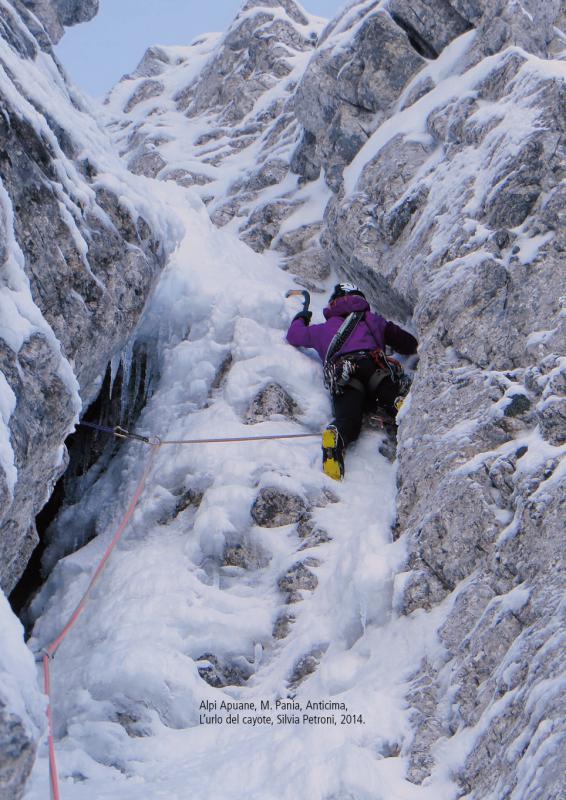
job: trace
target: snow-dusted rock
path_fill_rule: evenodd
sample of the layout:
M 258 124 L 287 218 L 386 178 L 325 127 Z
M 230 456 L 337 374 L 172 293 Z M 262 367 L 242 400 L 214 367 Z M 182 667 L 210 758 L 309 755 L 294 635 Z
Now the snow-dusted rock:
M 483 8 L 452 4 L 475 27 L 450 43 L 449 35 L 435 61 L 415 63 L 413 80 L 408 74 L 363 144 L 347 156 L 343 183 L 329 182 L 336 193 L 327 210 L 322 240 L 335 269 L 360 283 L 380 310 L 402 320 L 412 308 L 420 342 L 420 366 L 402 418 L 399 440 L 399 528 L 408 540 L 410 569 L 398 606 L 404 613 L 433 608 L 450 596 L 454 607 L 440 633 L 452 677 L 446 689 L 440 663 L 415 673 L 415 692 L 428 674 L 427 704 L 419 706 L 418 731 L 411 750 L 413 780 L 419 782 L 434 769 L 433 744 L 440 739 L 467 740 L 457 775 L 462 790 L 474 797 L 499 797 L 509 785 L 525 798 L 539 785 L 552 798 L 556 757 L 551 723 L 522 762 L 524 751 L 511 743 L 531 736 L 542 718 L 556 719 L 552 696 L 535 707 L 533 698 L 556 671 L 555 632 L 559 620 L 558 599 L 565 572 L 558 541 L 565 483 L 560 463 L 564 433 L 561 364 L 566 341 L 561 303 L 565 247 L 563 215 L 564 133 L 564 61 L 543 61 L 555 44 L 559 4 L 551 3 L 520 9 L 513 3 L 486 4 Z M 343 25 L 329 32 L 313 63 L 344 58 Z M 328 133 L 312 125 L 311 154 L 329 152 Z M 488 754 L 496 747 L 508 755 L 495 777 L 488 775 Z M 526 764 L 547 748 L 554 754 L 534 778 Z M 341 73 L 325 89 L 324 97 L 346 97 L 339 83 L 348 67 L 340 60 Z M 503 686 L 501 677 L 515 663 L 519 682 Z M 443 710 L 449 692 L 458 699 L 457 711 L 447 716 Z M 418 34 L 434 29 L 434 19 L 424 14 Z M 371 19 L 384 16 L 384 9 L 361 4 Z M 535 643 L 548 642 L 548 655 L 535 657 Z M 358 37 L 368 23 L 351 17 Z M 464 600 L 482 586 L 482 602 Z M 401 23 L 413 47 L 414 33 Z M 310 66 L 300 86 L 308 87 Z M 378 34 L 388 41 L 384 25 Z
M 424 65 L 425 60 L 410 44 L 405 34 L 388 13 L 379 8 L 374 11 L 370 10 L 362 22 L 356 20 L 356 31 L 343 47 L 343 32 L 335 49 L 328 45 L 328 39 L 324 39 L 308 66 L 295 94 L 295 112 L 305 131 L 299 151 L 294 156 L 294 166 L 306 165 L 305 178 L 313 174 L 312 163 L 324 166 L 326 183 L 335 191 L 339 188 L 343 169 L 353 158 L 367 140 L 369 135 L 386 116 L 389 109 L 409 80 Z
M 318 566 L 320 562 L 312 558 L 308 558 L 303 561 L 292 565 L 278 581 L 278 586 L 281 591 L 286 593 L 288 597 L 287 602 L 292 603 L 302 600 L 302 591 L 313 591 L 318 585 L 318 580 L 316 576 L 309 567 L 314 566 Z
M 0 786 L 3 800 L 19 800 L 23 795 L 25 783 L 33 764 L 38 738 L 44 726 L 43 702 L 36 681 L 36 670 L 32 655 L 24 644 L 22 627 L 12 613 L 4 594 L 0 590 L 0 628 L 2 635 L 2 644 L 0 648 Z
M 57 43 L 62 37 L 64 33 L 64 28 L 91 20 L 98 13 L 99 5 L 99 0 L 18 0 L 17 4 L 22 3 L 34 13 L 43 25 L 53 43 Z
M 79 97 L 71 93 L 49 52 L 40 52 L 35 39 L 15 10 L 2 6 L 5 23 L 15 34 L 1 40 L 0 60 L 5 70 L 2 85 L 4 105 L 0 129 L 0 213 L 2 276 L 0 287 L 2 326 L 0 330 L 2 432 L 0 442 L 0 583 L 9 592 L 20 576 L 37 541 L 34 518 L 48 498 L 54 483 L 67 465 L 63 443 L 77 417 L 82 402 L 89 402 L 100 388 L 99 379 L 113 355 L 120 350 L 134 328 L 170 243 L 158 241 L 155 209 L 114 156 L 107 141 Z M 65 24 L 88 17 L 96 4 L 57 4 Z
M 291 418 L 296 417 L 300 410 L 297 404 L 285 389 L 276 383 L 270 382 L 256 395 L 246 412 L 245 417 L 246 422 L 251 423 L 256 423 L 267 420 L 274 415 L 281 415 Z
M 228 686 L 239 686 L 244 684 L 250 675 L 250 668 L 246 669 L 239 665 L 225 661 L 220 661 L 218 657 L 213 654 L 208 653 L 203 655 L 197 660 L 198 666 L 199 674 L 203 680 L 207 682 L 210 686 L 217 688 Z
M 225 35 L 209 34 L 199 38 L 189 47 L 150 48 L 134 72 L 124 78 L 109 95 L 107 102 L 111 132 L 131 169 L 137 173 L 197 186 L 217 226 L 232 225 L 257 253 L 269 248 L 284 222 L 306 199 L 292 200 L 299 180 L 290 174 L 291 155 L 297 143 L 298 127 L 293 109 L 295 88 L 325 22 L 304 12 L 294 0 L 251 0 L 245 2 Z M 182 140 L 182 149 L 174 145 Z
M 306 514 L 306 503 L 302 497 L 274 487 L 266 487 L 261 489 L 251 508 L 251 515 L 257 525 L 265 527 L 277 527 L 294 523 L 301 519 Z

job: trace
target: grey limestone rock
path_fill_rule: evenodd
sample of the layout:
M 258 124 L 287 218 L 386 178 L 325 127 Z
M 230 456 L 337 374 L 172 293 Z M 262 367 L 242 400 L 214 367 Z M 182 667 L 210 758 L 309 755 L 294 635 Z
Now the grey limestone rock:
M 163 172 L 161 176 L 162 180 L 172 180 L 184 187 L 196 186 L 202 186 L 211 182 L 211 178 L 201 173 L 196 172 L 179 168 L 175 169 L 169 169 Z
M 436 58 L 445 47 L 458 36 L 470 29 L 472 25 L 471 21 L 461 14 L 449 0 L 442 0 L 432 3 L 421 0 L 393 0 L 388 6 L 388 10 L 394 20 L 405 32 L 412 46 L 426 58 Z
M 278 581 L 278 586 L 281 591 L 287 593 L 289 603 L 293 603 L 302 600 L 302 591 L 313 591 L 318 586 L 318 579 L 309 567 L 314 566 L 318 566 L 320 562 L 312 558 L 308 558 L 303 561 L 295 563 Z
M 413 74 L 424 65 L 424 59 L 411 45 L 404 32 L 382 8 L 370 8 L 346 46 L 326 47 L 318 50 L 312 58 L 295 94 L 295 111 L 306 133 L 291 163 L 307 178 L 317 175 L 316 165 L 324 164 L 326 181 L 335 192 L 340 188 L 342 170 L 354 157 L 387 112 Z
M 159 96 L 164 91 L 164 84 L 154 79 L 148 79 L 137 86 L 137 87 L 124 107 L 124 111 L 127 113 L 140 103 L 150 98 Z
M 24 727 L 21 720 L 14 714 L 10 713 L 0 700 L 0 786 L 3 800 L 22 800 L 25 788 L 25 781 L 31 770 L 35 758 L 36 744 L 29 736 Z
M 277 235 L 282 221 L 295 211 L 301 202 L 285 199 L 270 201 L 255 208 L 246 221 L 240 228 L 241 237 L 254 251 L 259 252 L 269 248 L 273 240 Z
M 228 540 L 224 549 L 222 560 L 222 566 L 231 567 L 237 567 L 244 570 L 256 570 L 264 567 L 268 565 L 270 559 L 266 552 L 255 542 L 250 537 L 246 536 L 237 539 L 232 536 L 227 536 Z
M 305 500 L 298 495 L 273 487 L 266 487 L 261 489 L 252 506 L 251 511 L 252 518 L 257 525 L 269 528 L 292 524 L 298 521 L 305 515 L 307 508 Z
M 287 256 L 294 256 L 303 252 L 312 245 L 312 240 L 320 231 L 322 227 L 322 222 L 302 225 L 291 231 L 284 233 L 278 237 L 275 244 L 278 250 L 282 252 Z
M 275 415 L 282 415 L 286 417 L 293 418 L 299 414 L 300 410 L 297 404 L 285 389 L 275 382 L 271 382 L 259 391 L 250 404 L 245 414 L 244 420 L 249 424 L 265 421 Z
M 44 26 L 52 42 L 57 43 L 63 36 L 65 27 L 71 26 L 91 20 L 98 13 L 99 5 L 99 0 L 19 0 L 37 16 Z
M 0 490 L 5 500 L 0 510 L 0 583 L 5 591 L 12 590 L 37 542 L 34 518 L 48 498 L 54 484 L 67 465 L 62 445 L 78 410 L 78 400 L 72 379 L 71 364 L 82 400 L 88 403 L 96 394 L 97 381 L 112 356 L 121 349 L 135 326 L 164 259 L 164 251 L 143 216 L 122 203 L 117 195 L 97 182 L 96 156 L 88 156 L 58 108 L 65 103 L 79 115 L 78 100 L 65 93 L 53 98 L 53 107 L 38 107 L 42 125 L 27 118 L 13 97 L 0 88 L 5 100 L 0 126 L 0 177 L 5 195 L 0 223 L 1 291 L 9 291 L 14 278 L 9 276 L 16 247 L 31 295 L 45 326 L 19 343 L 0 337 L 1 368 L 17 400 L 10 421 L 10 436 L 18 475 L 12 498 L 6 496 L 6 477 L 0 478 Z M 8 20 L 19 35 L 7 41 L 12 50 L 12 69 L 16 86 L 19 59 L 26 60 L 37 42 L 23 19 L 12 18 Z M 61 4 L 64 21 L 88 17 L 88 4 Z M 61 170 L 77 177 L 61 182 Z
M 159 525 L 167 525 L 185 511 L 192 508 L 198 509 L 202 501 L 204 494 L 201 490 L 192 487 L 187 489 L 181 489 L 175 495 L 177 499 L 173 508 L 162 516 L 157 521 Z
M 538 430 L 541 448 L 564 442 L 564 381 L 558 358 L 566 344 L 561 301 L 564 266 L 564 92 L 552 68 L 533 69 L 528 52 L 544 59 L 550 54 L 560 10 L 558 3 L 529 4 L 525 14 L 512 3 L 454 2 L 447 4 L 387 4 L 405 39 L 404 47 L 420 49 L 374 107 L 368 133 L 392 117 L 402 96 L 405 108 L 427 102 L 427 136 L 390 135 L 360 170 L 355 185 L 329 181 L 336 194 L 327 208 L 320 243 L 336 271 L 360 284 L 379 311 L 400 321 L 413 317 L 420 344 L 420 365 L 399 428 L 398 531 L 407 540 L 410 572 L 398 608 L 404 613 L 433 608 L 450 596 L 452 607 L 439 633 L 445 648 L 445 660 L 420 666 L 410 698 L 416 714 L 409 775 L 420 783 L 435 765 L 434 743 L 465 727 L 486 726 L 456 777 L 463 792 L 475 800 L 500 797 L 518 784 L 517 770 L 538 723 L 549 720 L 535 746 L 553 753 L 537 778 L 516 789 L 518 797 L 559 797 L 555 774 L 565 711 L 550 698 L 535 705 L 542 683 L 557 674 L 558 587 L 564 584 L 564 563 L 559 541 L 565 484 L 557 452 L 537 460 L 527 440 Z M 307 173 L 313 163 L 331 171 L 339 161 L 332 121 L 339 120 L 340 98 L 360 102 L 353 63 L 363 49 L 341 45 L 334 50 L 332 25 L 323 36 L 325 51 L 314 55 L 298 89 L 297 113 L 307 133 L 292 163 Z M 464 73 L 488 55 L 493 58 L 468 95 L 434 102 L 435 84 L 415 76 L 440 49 L 472 25 L 478 30 L 457 69 Z M 381 7 L 361 3 L 359 15 L 350 14 L 358 34 L 385 40 L 381 58 L 389 58 L 386 41 L 396 36 Z M 507 119 L 512 107 L 520 117 L 531 115 L 538 122 L 515 138 Z M 511 754 L 494 776 L 487 767 L 494 752 Z M 320 84 L 319 102 L 309 94 Z M 423 6 L 419 21 L 408 16 Z M 447 714 L 448 697 L 458 698 Z M 524 741 L 524 748 L 512 748 L 512 741 Z M 504 49 L 517 43 L 524 51 Z M 402 93 L 414 75 L 409 93 Z M 342 91 L 342 77 L 351 87 Z
M 294 689 L 298 687 L 307 677 L 315 672 L 327 648 L 327 645 L 321 645 L 314 648 L 308 653 L 301 657 L 295 664 L 289 680 L 289 688 Z
M 275 621 L 272 633 L 274 639 L 279 640 L 286 638 L 290 632 L 295 619 L 292 615 L 286 612 L 280 615 Z
M 272 197 L 278 184 L 291 186 L 289 150 L 293 148 L 300 133 L 293 109 L 296 72 L 295 60 L 315 47 L 319 23 L 310 23 L 294 0 L 249 1 L 243 5 L 226 34 L 207 45 L 207 36 L 193 44 L 198 49 L 203 42 L 212 49 L 202 72 L 181 88 L 173 81 L 174 89 L 167 87 L 168 73 L 176 68 L 179 58 L 191 59 L 191 47 L 183 57 L 165 48 L 150 48 L 134 72 L 122 79 L 131 82 L 130 98 L 124 103 L 122 90 L 106 98 L 113 115 L 112 132 L 127 163 L 135 172 L 178 182 L 183 186 L 208 184 L 207 192 L 202 194 L 215 225 L 222 226 L 237 218 L 242 239 L 258 252 L 271 247 L 283 220 L 296 208 L 291 198 Z M 170 152 L 154 139 L 154 118 L 172 101 L 176 106 L 178 118 L 176 125 L 171 110 L 159 122 L 166 134 L 170 118 L 173 137 L 185 116 L 201 120 L 207 129 L 183 145 L 190 165 L 178 160 L 169 164 Z M 230 185 L 227 199 L 223 180 L 217 181 L 224 164 L 239 152 L 250 155 L 250 163 Z M 210 172 L 195 173 L 192 167 L 196 159 L 209 166 Z M 269 92 L 276 88 L 274 99 L 266 100 Z M 165 82 L 165 92 L 159 88 Z
M 245 684 L 251 673 L 251 668 L 246 669 L 243 663 L 244 659 L 238 659 L 238 663 L 233 662 L 227 658 L 223 658 L 210 653 L 206 653 L 195 659 L 198 665 L 199 675 L 210 685 L 216 688 L 228 686 L 240 686 Z
M 152 148 L 152 149 L 140 151 L 128 161 L 128 167 L 134 174 L 143 175 L 153 178 L 157 176 L 163 168 L 167 166 L 167 162 L 163 158 L 160 153 Z
M 134 71 L 125 77 L 126 79 L 141 78 L 152 78 L 162 73 L 170 63 L 170 59 L 167 53 L 163 48 L 157 46 L 153 46 L 148 48 Z M 143 81 L 141 85 L 147 85 L 147 81 Z

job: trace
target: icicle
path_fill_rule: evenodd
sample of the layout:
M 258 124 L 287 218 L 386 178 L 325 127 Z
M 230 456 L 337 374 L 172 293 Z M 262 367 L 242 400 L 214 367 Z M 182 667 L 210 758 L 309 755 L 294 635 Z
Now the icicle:
M 145 402 L 152 396 L 155 382 L 159 379 L 159 342 L 154 338 L 144 340 L 142 346 L 145 359 L 143 378 L 143 385 L 142 389 Z
M 109 394 L 108 396 L 111 400 L 113 391 L 114 385 L 118 372 L 121 360 L 121 354 L 118 353 L 111 359 L 110 364 L 110 375 Z
M 130 342 L 121 353 L 122 381 L 120 403 L 120 424 L 124 424 L 127 417 L 129 406 L 129 386 L 132 368 L 133 354 L 133 346 Z
M 146 356 L 143 391 L 146 401 L 150 398 L 152 391 L 154 368 L 154 355 L 153 349 L 150 344 L 146 344 L 145 353 L 146 351 Z
M 145 352 L 145 348 L 142 344 L 138 344 L 134 352 L 134 385 L 131 400 L 132 408 L 136 408 L 140 398 L 140 390 L 142 387 L 142 374 L 144 370 Z

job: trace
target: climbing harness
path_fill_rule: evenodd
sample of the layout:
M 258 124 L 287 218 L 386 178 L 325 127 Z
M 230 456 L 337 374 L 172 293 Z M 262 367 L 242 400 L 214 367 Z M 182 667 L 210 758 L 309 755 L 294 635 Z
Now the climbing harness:
M 377 384 L 373 385 L 374 376 L 370 379 L 369 388 L 373 392 L 385 377 L 389 376 L 396 386 L 398 394 L 394 402 L 394 406 L 398 411 L 401 407 L 403 402 L 411 387 L 411 378 L 405 373 L 401 364 L 397 359 L 387 355 L 381 349 L 377 349 L 369 353 L 378 369 L 377 374 L 379 377 Z
M 366 312 L 360 311 L 350 313 L 346 318 L 341 326 L 331 341 L 325 356 L 323 370 L 324 384 L 331 395 L 341 394 L 344 388 L 350 380 L 354 370 L 351 363 L 348 359 L 342 359 L 335 362 L 334 358 L 348 340 L 358 324 L 364 316 Z
M 336 357 L 327 368 L 325 362 L 325 376 L 330 375 L 325 384 L 332 394 L 341 394 L 347 385 L 363 394 L 367 392 L 371 395 L 375 395 L 379 386 L 384 379 L 390 378 L 397 388 L 398 393 L 394 405 L 399 410 L 411 386 L 411 378 L 405 374 L 402 366 L 398 360 L 385 354 L 382 350 L 378 349 L 372 351 L 356 351 Z M 366 385 L 360 380 L 355 377 L 359 362 L 371 357 L 376 367 Z

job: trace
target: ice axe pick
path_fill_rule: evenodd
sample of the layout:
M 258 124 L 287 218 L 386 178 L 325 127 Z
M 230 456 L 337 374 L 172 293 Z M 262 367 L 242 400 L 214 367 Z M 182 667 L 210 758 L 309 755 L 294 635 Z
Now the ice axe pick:
M 297 290 L 291 289 L 286 292 L 285 297 L 288 298 L 292 296 L 297 296 L 302 295 L 303 299 L 303 312 L 308 312 L 310 304 L 310 293 L 305 290 Z

